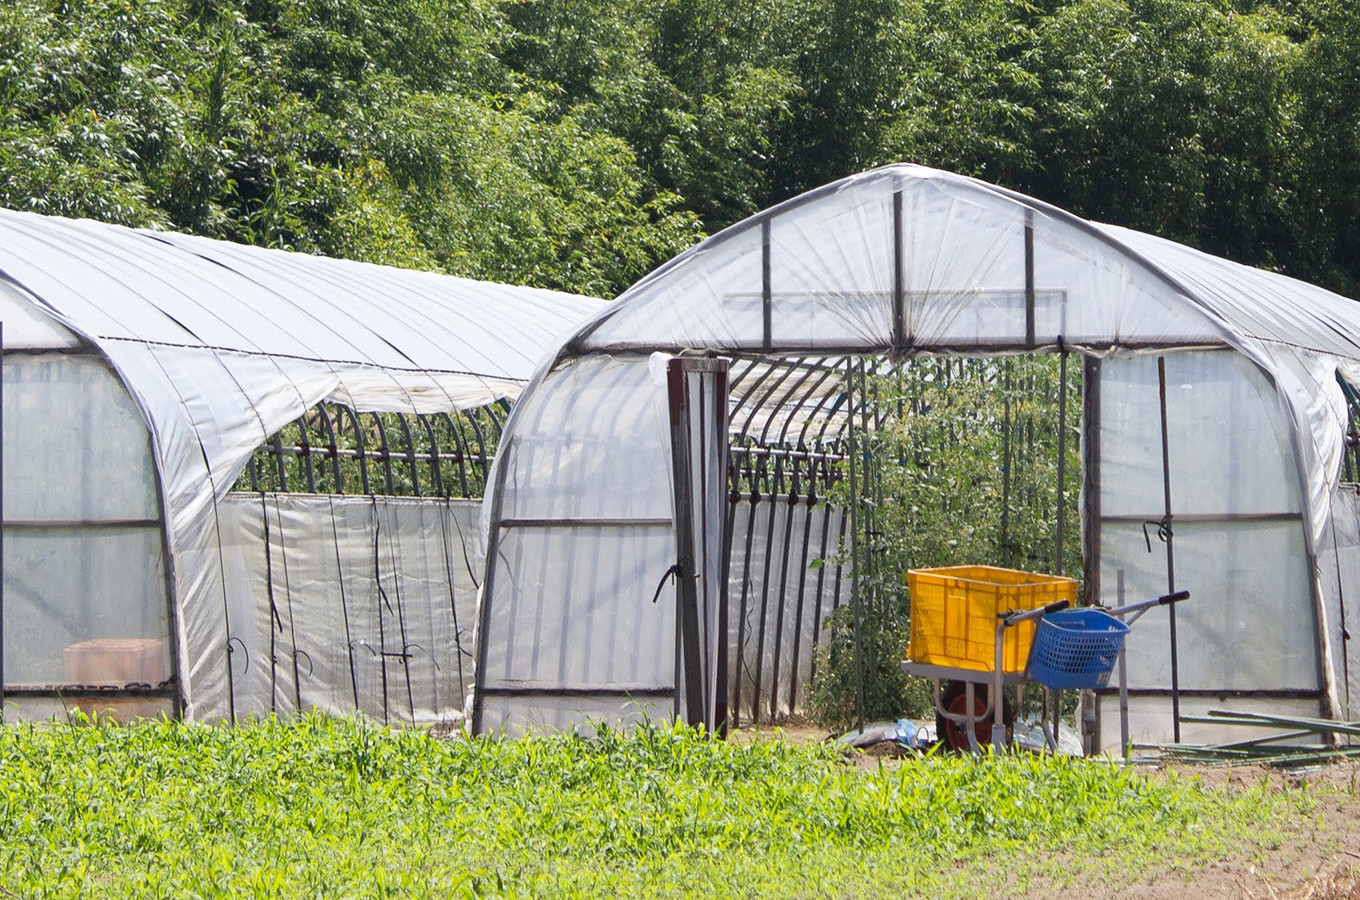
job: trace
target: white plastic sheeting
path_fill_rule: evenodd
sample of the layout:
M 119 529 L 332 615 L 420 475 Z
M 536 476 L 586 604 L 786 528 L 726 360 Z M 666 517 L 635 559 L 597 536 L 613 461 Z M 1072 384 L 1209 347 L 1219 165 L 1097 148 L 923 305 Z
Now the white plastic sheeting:
M 314 707 L 338 715 L 358 710 L 378 721 L 426 722 L 460 718 L 472 678 L 472 643 L 477 584 L 463 551 L 464 537 L 473 533 L 479 501 L 360 496 L 232 493 L 219 503 L 233 667 L 233 701 L 237 715 L 281 714 Z
M 1061 333 L 1068 344 L 1118 345 L 1224 343 L 1227 326 L 1209 310 L 1183 300 L 1162 275 L 1086 224 L 1032 202 L 1028 204 L 974 181 L 912 167 L 890 167 L 838 182 L 728 229 L 664 266 L 624 294 L 571 344 L 578 351 L 648 348 L 763 349 L 763 247 L 768 244 L 771 345 L 782 350 L 879 350 L 893 334 L 893 309 L 898 259 L 903 303 L 902 335 L 911 346 L 974 351 L 987 347 L 1012 348 L 1026 336 L 1026 224 L 1032 229 L 1037 345 L 1052 346 Z M 894 254 L 894 196 L 901 194 L 901 252 Z
M 228 576 L 221 563 L 222 546 L 233 538 L 219 522 L 216 504 L 226 495 L 255 447 L 321 400 L 343 403 L 360 410 L 424 413 L 470 409 L 518 394 L 538 357 L 601 302 L 551 291 L 506 286 L 78 221 L 0 210 L 0 297 L 7 319 L 12 311 L 33 345 L 61 346 L 62 326 L 107 360 L 136 403 L 149 432 L 172 568 L 180 684 L 190 717 L 222 716 L 230 712 Z M 145 568 L 146 555 L 128 555 L 127 567 Z
M 4 683 L 10 687 L 106 682 L 112 673 L 66 660 L 66 649 L 88 641 L 131 640 L 142 641 L 139 665 L 122 670 L 121 677 L 155 687 L 170 675 L 170 614 L 166 588 L 168 565 L 149 436 L 139 410 L 104 362 L 92 354 L 44 353 L 7 353 L 3 367 L 4 431 L 11 449 L 4 461 Z M 56 327 L 14 330 L 16 340 L 66 349 L 74 338 Z
M 1360 629 L 1360 485 L 1343 485 L 1334 496 L 1333 532 L 1319 556 L 1319 568 L 1325 596 L 1329 602 L 1329 620 L 1337 623 L 1341 630 Z M 1360 707 L 1360 658 L 1343 654 L 1338 657 L 1342 668 L 1341 685 L 1343 708 L 1353 711 Z
M 709 239 L 650 274 L 599 314 L 542 367 L 509 421 L 484 517 L 492 554 L 481 621 L 484 699 L 482 728 L 510 721 L 577 722 L 562 711 L 562 689 L 587 680 L 596 692 L 642 682 L 659 692 L 674 686 L 673 618 L 649 600 L 669 564 L 668 444 L 654 417 L 644 361 L 650 352 L 708 351 L 749 359 L 848 353 L 992 353 L 1068 350 L 1104 360 L 1100 455 L 1086 454 L 1105 519 L 1092 525 L 1100 576 L 1098 600 L 1112 604 L 1120 568 L 1130 601 L 1165 591 L 1165 556 L 1155 537 L 1162 483 L 1156 356 L 1167 358 L 1173 501 L 1181 587 L 1191 588 L 1180 655 L 1185 683 L 1206 691 L 1274 692 L 1318 711 L 1340 713 L 1339 672 L 1346 652 L 1331 600 L 1317 579 L 1317 552 L 1327 536 L 1346 423 L 1335 370 L 1360 364 L 1360 306 L 1317 288 L 1140 234 L 1086 222 L 1038 201 L 974 180 L 907 164 L 856 175 L 768 210 Z M 1154 692 L 1168 688 L 1168 646 L 1150 615 L 1131 640 L 1131 677 Z M 574 675 L 557 680 L 545 669 L 518 692 L 507 691 L 506 650 L 525 643 L 548 653 Z M 582 615 L 600 626 L 587 648 L 559 625 Z M 534 521 L 541 555 L 522 551 L 519 522 Z M 603 518 L 587 530 L 571 517 L 585 514 Z M 611 623 L 641 619 L 643 628 L 611 628 Z M 1141 522 L 1153 522 L 1150 553 Z
M 1181 688 L 1189 690 L 1315 689 L 1318 685 L 1317 630 L 1289 425 L 1267 379 L 1246 359 L 1235 352 L 1212 351 L 1171 354 L 1166 359 L 1168 442 L 1177 586 L 1191 589 L 1193 601 L 1177 606 Z M 1156 533 L 1164 512 L 1161 425 L 1157 359 L 1144 357 L 1107 359 L 1101 364 L 1100 511 L 1100 595 L 1116 599 L 1122 577 L 1125 602 L 1132 603 L 1167 593 L 1166 555 Z M 1141 619 L 1126 641 L 1130 688 L 1154 688 L 1170 684 L 1167 614 L 1157 610 Z

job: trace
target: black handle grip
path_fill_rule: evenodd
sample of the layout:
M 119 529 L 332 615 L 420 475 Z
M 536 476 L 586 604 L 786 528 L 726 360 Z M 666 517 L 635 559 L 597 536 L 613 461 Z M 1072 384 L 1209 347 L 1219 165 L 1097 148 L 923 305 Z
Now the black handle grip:
M 1007 627 L 1017 623 L 1039 618 L 1050 613 L 1057 612 L 1070 606 L 1069 601 L 1063 600 L 1050 603 L 1045 606 L 1029 610 L 1014 610 L 997 613 L 997 618 Z
M 1157 602 L 1162 605 L 1167 605 L 1183 601 L 1189 599 L 1190 593 L 1187 589 L 1159 597 Z

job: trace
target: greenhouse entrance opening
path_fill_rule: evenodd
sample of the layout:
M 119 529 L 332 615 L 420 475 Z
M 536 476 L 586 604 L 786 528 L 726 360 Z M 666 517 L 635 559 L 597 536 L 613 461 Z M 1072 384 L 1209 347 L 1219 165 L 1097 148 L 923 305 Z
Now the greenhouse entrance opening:
M 906 569 L 963 564 L 982 564 L 1082 576 L 1079 502 L 1081 487 L 1082 362 L 1069 353 L 990 357 L 928 356 L 758 357 L 734 360 L 732 382 L 728 612 L 731 653 L 730 725 L 777 721 L 808 713 L 838 727 L 876 719 L 931 716 L 929 687 L 905 678 L 897 667 L 907 648 L 910 603 Z
M 362 412 L 338 403 L 319 403 L 256 449 L 231 492 L 218 505 L 227 539 L 222 553 L 229 570 L 240 575 L 228 593 L 230 658 L 229 711 L 232 718 L 319 709 L 361 713 L 383 723 L 455 721 L 472 681 L 472 636 L 478 580 L 473 537 L 488 469 L 509 405 L 503 401 L 470 410 L 424 414 Z

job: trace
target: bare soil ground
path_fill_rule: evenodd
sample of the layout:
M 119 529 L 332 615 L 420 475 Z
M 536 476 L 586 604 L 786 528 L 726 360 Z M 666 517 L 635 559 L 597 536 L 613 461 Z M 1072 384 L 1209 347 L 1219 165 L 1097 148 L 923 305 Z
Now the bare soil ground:
M 1300 817 L 1279 843 L 1247 856 L 1228 858 L 1200 868 L 1175 868 L 1154 874 L 1139 884 L 1085 884 L 1078 895 L 1099 900 L 1116 897 L 1137 900 L 1170 900 L 1174 898 L 1246 898 L 1256 900 L 1360 900 L 1360 765 L 1351 763 L 1321 768 L 1304 774 L 1288 774 L 1257 767 L 1214 768 L 1176 765 L 1180 777 L 1196 777 L 1212 788 L 1224 790 L 1240 789 L 1266 781 L 1274 790 L 1285 790 L 1305 782 L 1317 789 L 1318 804 L 1312 817 Z

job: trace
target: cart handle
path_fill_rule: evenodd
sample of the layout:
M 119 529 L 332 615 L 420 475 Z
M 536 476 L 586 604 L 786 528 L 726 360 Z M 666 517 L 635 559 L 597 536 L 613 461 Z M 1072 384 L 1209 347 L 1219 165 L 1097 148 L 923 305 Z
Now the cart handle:
M 1065 609 L 1070 605 L 1068 600 L 1060 600 L 1032 610 L 1019 610 L 997 613 L 997 617 L 1001 623 L 1002 627 L 1009 627 L 1028 620 L 1040 618 L 1045 615 Z
M 1172 593 L 1163 595 L 1155 599 L 1111 609 L 1103 609 L 1107 614 L 1119 617 L 1126 616 L 1134 616 L 1127 621 L 1130 624 L 1145 611 L 1153 607 L 1161 605 L 1171 605 L 1186 600 L 1190 598 L 1190 591 L 1182 590 Z

